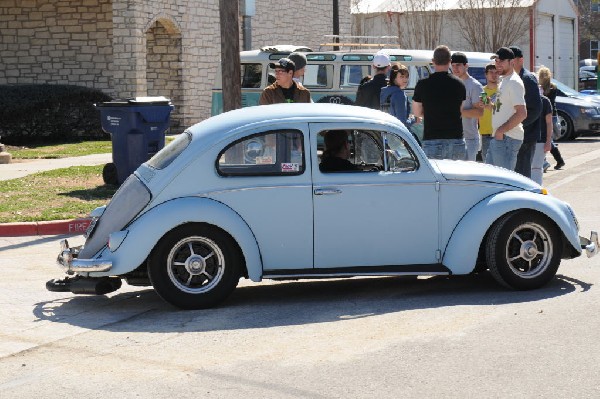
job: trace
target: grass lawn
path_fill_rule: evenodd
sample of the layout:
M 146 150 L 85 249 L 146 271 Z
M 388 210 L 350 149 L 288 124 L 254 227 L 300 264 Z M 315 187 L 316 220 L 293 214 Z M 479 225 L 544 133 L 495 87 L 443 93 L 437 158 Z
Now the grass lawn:
M 112 152 L 112 144 L 110 140 L 105 141 L 88 141 L 77 143 L 58 144 L 50 145 L 44 145 L 25 147 L 7 146 L 7 151 L 9 151 L 14 159 L 38 159 L 42 158 L 46 159 L 70 157 L 104 153 L 108 153 Z
M 102 176 L 103 165 L 95 166 L 77 166 L 43 172 L 16 179 L 0 181 L 0 223 L 72 219 L 88 216 L 91 210 L 108 203 L 118 188 L 109 185 L 105 185 Z M 13 158 L 25 162 L 32 159 L 45 158 L 60 158 L 112 152 L 112 141 L 85 141 L 87 142 L 23 147 L 7 146 Z M 167 135 L 166 144 L 170 143 L 175 137 Z
M 88 216 L 89 212 L 99 206 L 106 205 L 118 187 L 103 184 L 102 173 L 103 164 L 97 166 L 79 166 L 43 172 L 17 179 L 0 181 L 0 223 L 12 222 L 43 221 L 79 218 Z

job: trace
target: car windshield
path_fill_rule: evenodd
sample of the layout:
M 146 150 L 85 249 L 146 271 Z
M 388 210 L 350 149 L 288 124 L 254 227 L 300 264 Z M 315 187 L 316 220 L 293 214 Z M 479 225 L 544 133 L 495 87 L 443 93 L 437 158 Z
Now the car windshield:
M 558 81 L 554 79 L 552 79 L 552 83 L 554 83 L 561 92 L 570 97 L 576 96 L 580 96 L 580 93 L 569 87 L 563 83 Z

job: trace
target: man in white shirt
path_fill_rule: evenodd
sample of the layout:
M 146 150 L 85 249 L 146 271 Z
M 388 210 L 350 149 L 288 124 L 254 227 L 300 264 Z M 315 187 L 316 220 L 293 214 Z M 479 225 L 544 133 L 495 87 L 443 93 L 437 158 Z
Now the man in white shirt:
M 486 159 L 486 163 L 514 170 L 517 162 L 517 155 L 524 137 L 522 122 L 527 116 L 524 85 L 519 75 L 515 73 L 513 64 L 514 54 L 509 48 L 502 47 L 491 58 L 495 60 L 496 69 L 501 76 L 501 80 L 493 109 L 492 120 L 493 135 Z

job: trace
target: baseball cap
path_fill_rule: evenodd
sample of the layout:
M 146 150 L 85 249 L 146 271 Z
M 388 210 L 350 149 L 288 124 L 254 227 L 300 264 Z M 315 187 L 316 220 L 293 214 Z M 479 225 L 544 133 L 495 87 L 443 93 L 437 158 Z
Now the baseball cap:
M 523 53 L 521 49 L 519 47 L 515 46 L 510 46 L 510 51 L 511 49 L 513 53 L 515 58 L 523 58 Z
M 270 63 L 269 66 L 272 69 L 277 69 L 275 68 L 283 69 L 286 71 L 295 71 L 295 64 L 293 61 L 288 58 L 281 58 L 275 63 Z
M 512 50 L 506 47 L 500 47 L 502 48 L 498 49 L 494 55 L 489 58 L 492 59 L 498 59 L 502 60 L 513 59 L 515 58 L 514 54 Z
M 302 53 L 296 52 L 292 52 L 288 57 L 290 60 L 294 62 L 296 71 L 297 70 L 299 70 L 305 67 L 307 63 L 307 59 L 305 55 Z
M 381 53 L 377 53 L 373 58 L 372 62 L 375 67 L 380 68 L 384 68 L 390 66 L 391 63 L 388 55 Z
M 468 60 L 465 54 L 461 52 L 454 52 L 451 57 L 451 63 L 467 64 L 468 62 Z

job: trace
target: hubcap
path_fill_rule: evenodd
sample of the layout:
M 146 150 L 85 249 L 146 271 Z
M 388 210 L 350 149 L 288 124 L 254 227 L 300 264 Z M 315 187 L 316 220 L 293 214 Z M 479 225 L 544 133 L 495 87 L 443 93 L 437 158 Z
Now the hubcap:
M 506 247 L 506 257 L 508 264 L 514 273 L 523 278 L 533 278 L 538 276 L 544 272 L 548 267 L 551 261 L 553 253 L 553 248 L 552 241 L 548 233 L 544 227 L 535 223 L 525 223 L 514 229 L 509 238 Z
M 225 265 L 225 260 L 222 252 L 219 246 L 212 240 L 206 237 L 195 236 L 182 239 L 176 244 L 172 248 L 167 258 L 167 269 L 168 275 L 173 284 L 181 291 L 192 294 L 200 294 L 205 293 L 211 290 L 219 283 L 223 276 Z

